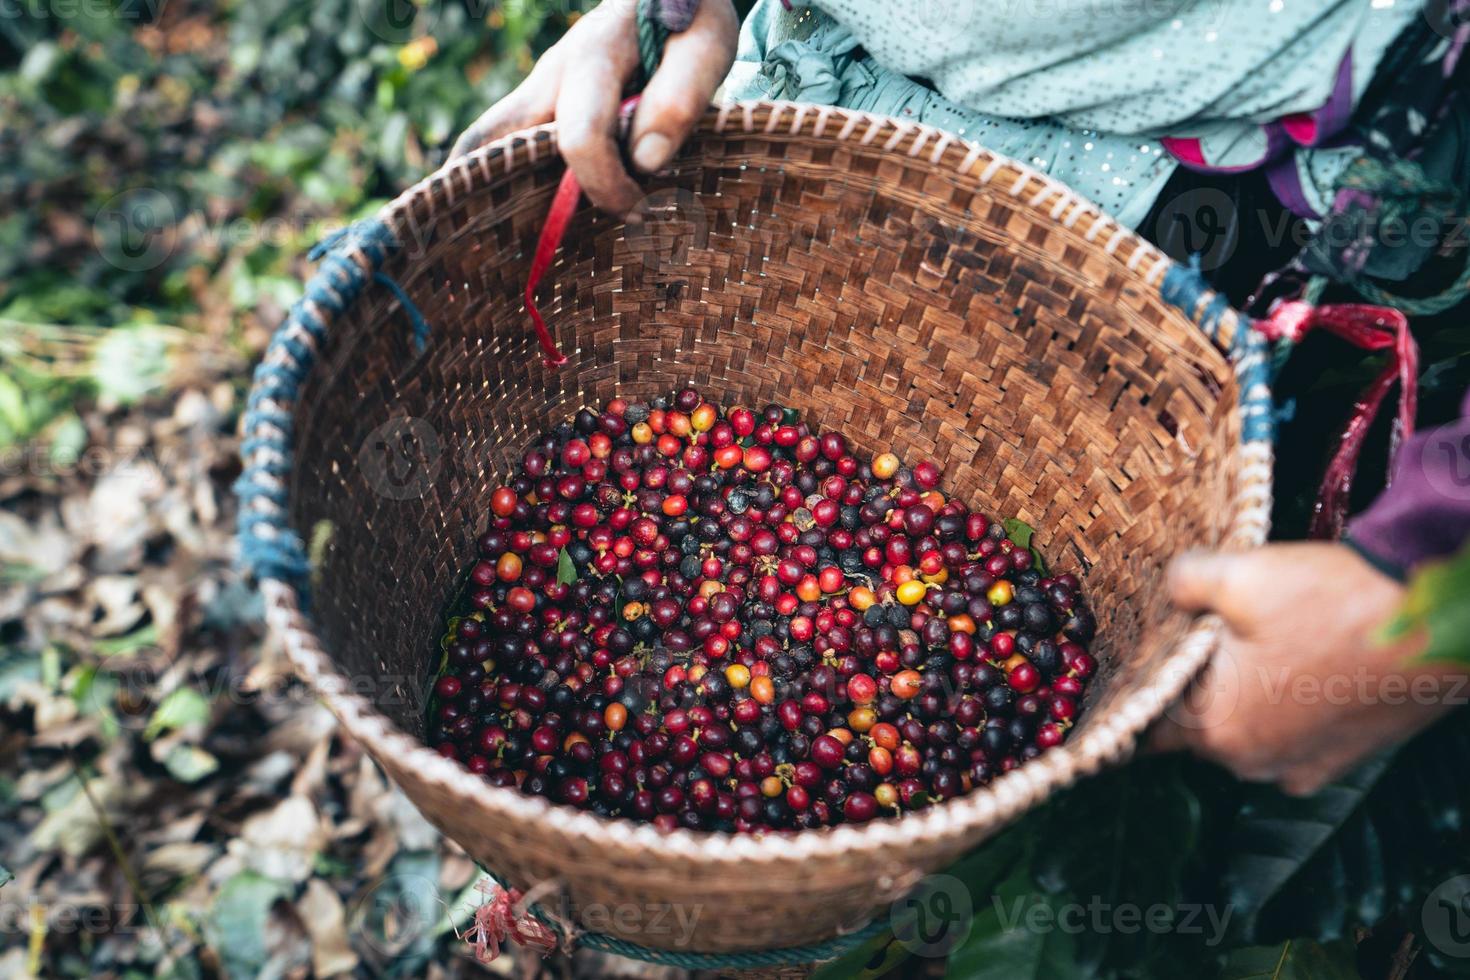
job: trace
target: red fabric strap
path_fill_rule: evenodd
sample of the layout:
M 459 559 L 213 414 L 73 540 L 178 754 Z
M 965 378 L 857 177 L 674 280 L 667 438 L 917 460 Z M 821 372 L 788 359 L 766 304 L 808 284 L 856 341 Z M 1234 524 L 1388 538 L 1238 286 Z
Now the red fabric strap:
M 572 217 L 575 213 L 581 196 L 581 187 L 573 171 L 569 167 L 563 175 L 554 196 L 536 246 L 524 293 L 525 306 L 533 324 L 538 341 L 545 356 L 543 364 L 551 368 L 558 368 L 567 362 L 566 356 L 559 350 L 535 302 L 534 294 L 544 275 L 551 265 Z M 624 100 L 620 108 L 621 119 L 626 123 L 640 98 L 637 94 Z
M 1316 307 L 1299 300 L 1280 304 L 1267 319 L 1256 322 L 1256 328 L 1272 341 L 1285 338 L 1296 344 L 1311 329 L 1323 329 L 1366 351 L 1389 351 L 1388 364 L 1355 401 L 1327 467 L 1313 509 L 1308 535 L 1320 539 L 1338 539 L 1346 522 L 1351 488 L 1364 440 L 1390 388 L 1397 381 L 1400 386 L 1399 404 L 1390 442 L 1389 473 L 1391 479 L 1398 448 L 1413 432 L 1417 405 L 1417 379 L 1418 349 L 1403 313 L 1393 308 L 1358 304 L 1339 304 Z
M 565 172 L 555 193 L 537 244 L 524 293 L 526 309 L 532 320 L 541 349 L 545 355 L 544 363 L 547 367 L 556 368 L 566 363 L 567 358 L 557 347 L 535 302 L 534 293 L 543 276 L 552 263 L 571 218 L 575 212 L 581 195 L 581 188 L 573 171 L 569 167 Z

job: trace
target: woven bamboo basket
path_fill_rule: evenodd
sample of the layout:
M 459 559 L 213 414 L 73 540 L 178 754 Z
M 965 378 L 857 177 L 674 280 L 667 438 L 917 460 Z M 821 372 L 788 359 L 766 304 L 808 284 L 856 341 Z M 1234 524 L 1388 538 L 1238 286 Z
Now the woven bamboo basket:
M 403 194 L 334 251 L 281 331 L 257 374 L 246 435 L 241 538 L 265 590 L 269 621 L 298 672 L 432 822 L 509 885 L 559 896 L 572 924 L 647 947 L 715 953 L 805 945 L 865 927 L 908 890 L 1058 789 L 1125 757 L 1207 659 L 1219 624 L 1172 611 L 1161 590 L 1165 563 L 1188 547 L 1253 548 L 1267 535 L 1271 458 L 1248 323 L 1196 289 L 1179 308 L 1160 293 L 1177 268 L 1161 253 L 1059 184 L 946 133 L 883 117 L 780 102 L 713 108 L 670 168 L 648 181 L 650 219 L 638 230 L 581 205 L 537 299 L 570 362 L 558 371 L 544 366 L 521 299 L 537 237 L 562 171 L 554 126 L 520 132 L 454 162 Z M 427 676 L 446 614 L 485 523 L 488 497 L 532 436 L 581 407 L 620 395 L 640 400 L 691 383 L 726 403 L 789 405 L 868 451 L 941 461 L 948 490 L 987 512 L 1027 520 L 1052 568 L 1077 572 L 1098 613 L 1100 672 L 1069 741 L 981 790 L 900 819 L 764 839 L 680 830 L 665 834 L 492 787 L 422 744 Z M 583 923 L 583 909 L 680 910 L 696 920 L 692 937 L 652 929 L 643 913 Z M 416 461 L 396 483 L 376 452 Z M 414 305 L 431 331 L 421 351 L 407 323 Z M 316 538 L 310 583 L 300 581 L 302 541 Z

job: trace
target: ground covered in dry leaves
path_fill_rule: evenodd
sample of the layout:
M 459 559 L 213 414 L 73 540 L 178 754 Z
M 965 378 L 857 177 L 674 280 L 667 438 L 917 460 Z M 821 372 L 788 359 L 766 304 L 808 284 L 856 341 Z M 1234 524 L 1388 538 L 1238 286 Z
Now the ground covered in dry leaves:
M 235 429 L 244 394 L 237 374 L 195 378 L 168 396 L 125 409 L 85 408 L 80 454 L 16 449 L 0 460 L 0 878 L 0 963 L 0 977 L 147 977 L 468 976 L 673 976 L 677 974 L 583 953 L 540 960 L 512 953 L 482 968 L 462 933 L 484 900 L 475 864 L 427 823 L 296 679 L 280 653 L 263 640 L 260 602 L 232 567 L 233 481 L 238 472 Z

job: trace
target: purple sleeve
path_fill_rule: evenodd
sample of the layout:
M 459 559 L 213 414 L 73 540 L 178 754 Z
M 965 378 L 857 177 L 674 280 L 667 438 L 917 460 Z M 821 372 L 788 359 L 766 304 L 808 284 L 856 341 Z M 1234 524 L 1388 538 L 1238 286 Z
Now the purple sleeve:
M 688 29 L 697 12 L 700 0 L 662 0 L 652 5 L 652 14 L 664 28 L 672 33 L 678 33 Z
M 1406 572 L 1424 560 L 1447 556 L 1459 550 L 1470 535 L 1470 390 L 1461 404 L 1461 418 L 1456 422 L 1418 434 L 1401 447 L 1392 484 L 1362 513 L 1350 522 L 1347 533 L 1352 543 L 1383 564 Z

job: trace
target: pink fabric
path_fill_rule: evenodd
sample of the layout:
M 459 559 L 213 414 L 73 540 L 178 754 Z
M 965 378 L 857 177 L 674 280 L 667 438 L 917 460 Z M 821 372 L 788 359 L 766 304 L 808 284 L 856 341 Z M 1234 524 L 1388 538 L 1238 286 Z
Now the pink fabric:
M 1305 146 L 1314 145 L 1317 139 L 1318 125 L 1315 115 L 1310 113 L 1301 113 L 1283 117 L 1280 121 L 1287 135 L 1298 144 Z
M 1164 149 L 1181 162 L 1193 168 L 1204 170 L 1208 168 L 1203 152 L 1202 143 L 1198 138 L 1186 138 L 1164 137 L 1160 141 Z
M 1310 218 L 1319 217 L 1306 201 L 1291 151 L 1293 144 L 1304 147 L 1321 146 L 1335 139 L 1347 127 L 1352 111 L 1352 63 L 1350 50 L 1340 62 L 1332 91 L 1323 106 L 1311 112 L 1290 114 L 1262 125 L 1267 146 L 1258 158 L 1241 164 L 1224 165 L 1210 161 L 1204 141 L 1198 138 L 1166 137 L 1160 141 L 1165 150 L 1186 167 L 1200 172 L 1234 174 L 1267 167 L 1269 183 L 1283 204 L 1299 216 Z
M 1211 163 L 1207 158 L 1203 141 L 1196 138 L 1178 138 L 1168 137 L 1160 139 L 1161 145 L 1186 167 L 1203 173 L 1236 174 L 1257 169 L 1279 158 L 1290 143 L 1280 122 L 1276 121 L 1261 126 L 1267 144 L 1259 156 L 1245 163 L 1229 165 Z

